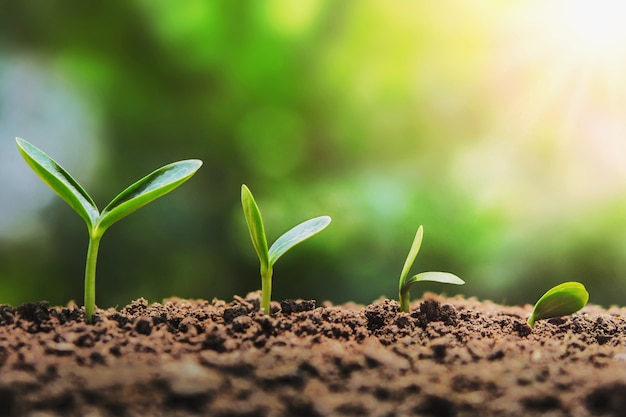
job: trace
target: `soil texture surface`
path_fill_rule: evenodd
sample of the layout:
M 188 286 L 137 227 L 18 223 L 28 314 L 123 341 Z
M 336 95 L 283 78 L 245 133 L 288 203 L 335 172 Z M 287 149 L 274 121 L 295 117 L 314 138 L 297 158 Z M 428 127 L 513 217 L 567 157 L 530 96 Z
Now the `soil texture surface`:
M 245 298 L 235 297 L 233 302 L 173 299 L 150 305 L 142 298 L 119 310 L 99 310 L 94 324 L 86 324 L 82 310 L 74 305 L 52 308 L 43 302 L 16 307 L 0 305 L 0 416 L 58 417 L 210 416 L 264 417 L 382 416 L 626 416 L 626 309 L 588 306 L 576 315 L 538 322 L 532 331 L 525 323 L 532 306 L 512 307 L 460 297 L 445 298 L 430 294 L 412 304 L 412 313 L 400 313 L 397 301 L 383 299 L 368 305 L 318 305 L 312 300 L 273 302 L 271 316 L 259 311 L 259 293 L 251 293 Z

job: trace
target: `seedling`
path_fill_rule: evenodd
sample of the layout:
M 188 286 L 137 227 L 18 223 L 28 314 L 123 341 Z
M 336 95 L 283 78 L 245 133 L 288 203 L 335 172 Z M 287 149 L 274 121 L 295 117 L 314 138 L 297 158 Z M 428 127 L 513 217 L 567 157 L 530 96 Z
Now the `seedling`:
M 416 233 L 415 237 L 401 273 L 399 283 L 399 297 L 401 312 L 410 312 L 410 288 L 415 282 L 430 281 L 450 284 L 461 285 L 465 283 L 462 279 L 453 274 L 445 272 L 426 272 L 415 275 L 411 277 L 407 280 L 408 273 L 413 264 L 420 249 L 423 238 L 423 227 L 420 225 Z
M 559 317 L 572 314 L 583 308 L 588 303 L 589 295 L 584 285 L 578 282 L 565 282 L 554 287 L 547 291 L 536 303 L 528 320 L 528 324 L 532 328 L 537 320 Z
M 241 192 L 241 198 L 243 210 L 253 245 L 260 260 L 260 270 L 262 281 L 262 289 L 261 308 L 266 314 L 270 314 L 270 307 L 272 284 L 273 266 L 280 257 L 294 246 L 315 235 L 321 231 L 329 225 L 331 221 L 330 216 L 321 216 L 303 222 L 289 230 L 277 239 L 268 250 L 268 245 L 261 214 L 252 194 L 246 185 L 242 185 Z
M 172 163 L 160 168 L 131 185 L 118 195 L 100 213 L 93 200 L 72 176 L 45 153 L 25 140 L 16 137 L 18 149 L 28 164 L 43 181 L 49 186 L 81 216 L 87 225 L 89 236 L 89 243 L 87 255 L 85 274 L 84 301 L 86 318 L 90 322 L 95 310 L 95 282 L 97 257 L 100 241 L 103 234 L 111 225 L 152 201 L 170 192 L 193 176 L 203 163 L 199 160 L 186 160 Z

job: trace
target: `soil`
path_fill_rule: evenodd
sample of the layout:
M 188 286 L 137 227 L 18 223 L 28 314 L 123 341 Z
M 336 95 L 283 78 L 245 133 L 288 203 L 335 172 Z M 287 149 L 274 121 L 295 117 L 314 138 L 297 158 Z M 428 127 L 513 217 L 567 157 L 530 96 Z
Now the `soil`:
M 99 310 L 94 324 L 86 324 L 81 309 L 74 305 L 51 308 L 44 302 L 13 307 L 0 305 L 0 416 L 56 417 L 61 416 L 242 416 L 309 416 L 623 416 L 626 411 L 626 309 L 587 306 L 578 315 L 538 322 L 532 331 L 525 323 L 531 306 L 506 306 L 459 297 L 445 298 L 430 294 L 412 304 L 412 313 L 400 313 L 397 301 L 383 299 L 366 306 L 348 304 L 339 306 L 306 300 L 273 302 L 271 316 L 260 313 L 258 292 L 230 302 L 174 299 L 150 305 L 141 298 L 120 310 Z

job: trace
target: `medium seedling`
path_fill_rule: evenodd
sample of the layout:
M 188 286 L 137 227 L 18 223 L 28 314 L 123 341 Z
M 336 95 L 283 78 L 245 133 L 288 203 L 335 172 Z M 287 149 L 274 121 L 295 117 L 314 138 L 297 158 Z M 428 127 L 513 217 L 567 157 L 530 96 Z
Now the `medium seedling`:
M 170 192 L 193 176 L 203 163 L 199 160 L 186 160 L 172 163 L 158 169 L 131 185 L 118 195 L 100 213 L 93 200 L 82 187 L 68 172 L 42 151 L 25 140 L 18 138 L 16 140 L 19 151 L 28 164 L 45 183 L 49 186 L 81 216 L 87 225 L 89 236 L 89 242 L 85 273 L 84 303 L 86 318 L 90 323 L 95 310 L 95 282 L 97 257 L 100 241 L 103 234 L 111 225 L 152 201 Z
M 578 282 L 565 282 L 550 289 L 537 301 L 528 320 L 528 324 L 532 328 L 537 320 L 559 317 L 572 314 L 583 308 L 588 303 L 589 295 L 584 285 Z
M 426 272 L 415 275 L 407 279 L 408 274 L 419 252 L 423 238 L 423 227 L 420 225 L 417 231 L 410 250 L 401 273 L 399 283 L 399 294 L 400 308 L 402 312 L 410 312 L 410 286 L 416 282 L 428 281 L 459 285 L 466 283 L 460 278 L 453 274 L 445 272 Z
M 243 210 L 253 245 L 260 260 L 260 270 L 262 281 L 262 287 L 261 308 L 266 314 L 270 314 L 270 307 L 272 284 L 273 266 L 280 257 L 294 246 L 315 235 L 321 231 L 329 225 L 331 221 L 330 216 L 322 216 L 311 219 L 301 223 L 288 231 L 281 236 L 268 248 L 267 240 L 260 211 L 254 199 L 252 194 L 246 185 L 242 185 L 241 192 L 241 199 Z

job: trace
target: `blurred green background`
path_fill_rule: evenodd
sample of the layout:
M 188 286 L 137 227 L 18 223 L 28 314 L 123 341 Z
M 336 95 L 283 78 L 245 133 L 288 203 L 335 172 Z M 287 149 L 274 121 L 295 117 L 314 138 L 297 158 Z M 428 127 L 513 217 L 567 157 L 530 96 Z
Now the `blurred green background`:
M 426 284 L 413 290 L 413 299 L 423 290 L 465 294 L 512 304 L 533 302 L 554 283 L 577 279 L 586 285 L 595 304 L 626 304 L 626 37 L 623 5 L 607 1 L 385 1 L 279 0 L 257 1 L 160 0 L 120 1 L 0 1 L 0 302 L 14 304 L 45 299 L 56 305 L 82 299 L 87 233 L 82 220 L 32 173 L 16 151 L 15 136 L 24 137 L 56 159 L 90 192 L 101 209 L 126 186 L 165 163 L 186 158 L 201 158 L 205 165 L 187 184 L 112 227 L 103 238 L 98 265 L 97 302 L 100 307 L 121 306 L 140 296 L 154 302 L 170 296 L 230 299 L 260 288 L 257 259 L 246 230 L 239 199 L 242 182 L 251 187 L 263 214 L 270 241 L 300 221 L 326 213 L 334 219 L 329 228 L 283 257 L 275 267 L 273 299 L 297 298 L 368 303 L 380 296 L 397 297 L 397 278 L 418 225 L 424 224 L 425 240 L 412 272 L 439 270 L 457 273 L 468 283 L 462 287 Z

